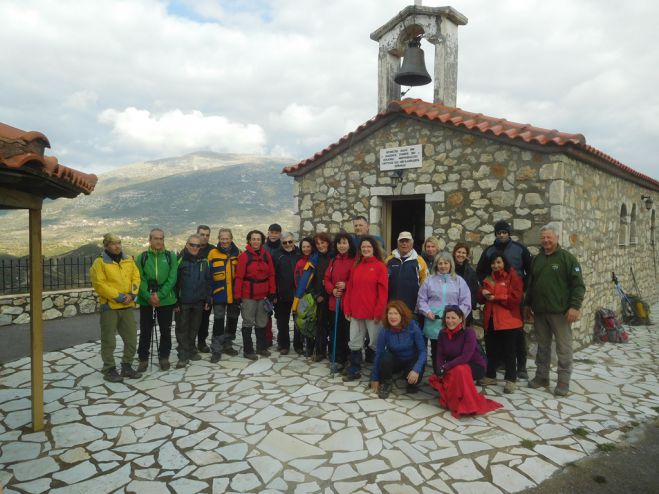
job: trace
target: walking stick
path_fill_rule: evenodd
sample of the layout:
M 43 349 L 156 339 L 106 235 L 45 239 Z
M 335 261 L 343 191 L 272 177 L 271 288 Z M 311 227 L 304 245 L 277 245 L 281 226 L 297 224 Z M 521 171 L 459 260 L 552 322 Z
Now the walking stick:
M 336 355 L 337 337 L 339 320 L 340 308 L 340 297 L 337 297 L 336 300 L 335 317 L 333 335 L 333 339 L 332 360 L 330 370 L 331 368 L 331 377 L 333 378 L 336 371 Z
M 151 370 L 153 367 L 153 360 L 154 352 L 159 354 L 158 326 L 157 317 L 157 312 L 156 307 L 153 307 L 152 318 L 153 316 L 153 322 L 152 329 L 153 337 L 151 340 L 151 347 L 150 358 Z M 155 345 L 155 352 L 154 351 L 154 343 Z

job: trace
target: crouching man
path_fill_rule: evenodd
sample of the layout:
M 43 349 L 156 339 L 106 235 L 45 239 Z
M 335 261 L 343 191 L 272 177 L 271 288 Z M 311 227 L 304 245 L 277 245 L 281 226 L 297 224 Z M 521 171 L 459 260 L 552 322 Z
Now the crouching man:
M 119 236 L 108 232 L 103 238 L 104 251 L 94 262 L 90 270 L 91 283 L 99 298 L 100 306 L 101 352 L 103 363 L 102 372 L 106 381 L 115 382 L 122 382 L 123 378 L 138 378 L 142 375 L 131 367 L 136 353 L 137 333 L 133 311 L 140 282 L 139 272 L 132 258 L 123 253 L 121 240 Z M 123 341 L 123 354 L 121 364 L 121 374 L 118 373 L 115 365 L 114 354 L 117 332 Z
M 178 261 L 177 282 L 175 292 L 178 302 L 175 309 L 176 319 L 175 331 L 178 344 L 177 350 L 178 356 L 177 368 L 184 368 L 191 359 L 198 360 L 199 356 L 196 350 L 196 344 L 197 332 L 201 322 L 203 311 L 210 309 L 212 300 L 211 279 L 208 259 L 204 256 L 199 254 L 201 241 L 199 234 L 193 234 L 188 238 L 185 248 Z

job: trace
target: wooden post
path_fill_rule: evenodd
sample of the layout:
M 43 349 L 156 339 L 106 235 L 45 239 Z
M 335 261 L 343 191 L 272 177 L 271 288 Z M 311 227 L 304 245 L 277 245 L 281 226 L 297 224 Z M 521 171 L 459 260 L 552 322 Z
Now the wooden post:
M 32 402 L 32 424 L 34 432 L 44 430 L 44 389 L 43 366 L 43 325 L 42 308 L 43 278 L 41 258 L 42 253 L 41 216 L 41 209 L 29 209 L 29 239 L 30 261 L 30 305 L 31 349 L 31 380 Z

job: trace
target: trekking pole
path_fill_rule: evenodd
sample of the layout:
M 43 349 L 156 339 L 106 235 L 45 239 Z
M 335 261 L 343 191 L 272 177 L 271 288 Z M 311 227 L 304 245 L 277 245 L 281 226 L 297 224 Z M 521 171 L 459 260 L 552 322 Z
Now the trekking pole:
M 633 267 L 630 267 L 630 269 L 634 286 L 638 298 L 642 300 L 643 298 L 637 283 L 634 272 Z
M 333 345 L 332 354 L 332 359 L 330 368 L 331 374 L 332 379 L 336 371 L 336 355 L 337 337 L 339 320 L 340 310 L 340 297 L 337 297 L 336 300 L 335 317 L 333 334 L 333 338 L 332 347 Z
M 151 353 L 150 357 L 151 369 L 153 368 L 153 361 L 154 353 L 157 353 L 159 356 L 159 346 L 158 331 L 157 312 L 156 307 L 153 307 L 152 318 L 153 316 L 152 334 L 153 338 L 151 340 Z M 154 349 L 154 344 L 155 346 L 155 352 Z
M 623 320 L 629 324 L 634 317 L 635 313 L 631 301 L 624 291 L 617 277 L 613 271 L 612 273 L 612 280 L 614 284 L 616 292 L 619 297 L 621 301 Z

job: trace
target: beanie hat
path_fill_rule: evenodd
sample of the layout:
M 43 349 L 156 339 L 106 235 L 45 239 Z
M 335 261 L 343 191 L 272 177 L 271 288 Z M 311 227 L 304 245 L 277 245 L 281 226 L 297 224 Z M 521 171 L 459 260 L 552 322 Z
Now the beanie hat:
M 113 233 L 106 233 L 103 237 L 103 246 L 106 247 L 111 243 L 121 242 L 121 238 L 117 235 Z
M 495 234 L 499 232 L 504 231 L 508 233 L 509 235 L 511 232 L 511 228 L 509 223 L 503 220 L 499 220 L 494 226 L 494 230 Z

